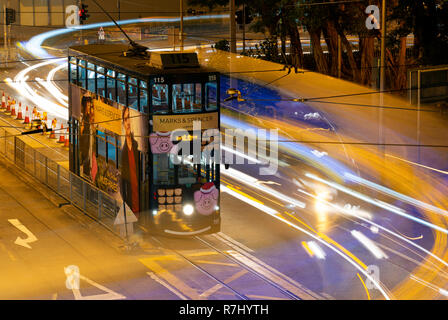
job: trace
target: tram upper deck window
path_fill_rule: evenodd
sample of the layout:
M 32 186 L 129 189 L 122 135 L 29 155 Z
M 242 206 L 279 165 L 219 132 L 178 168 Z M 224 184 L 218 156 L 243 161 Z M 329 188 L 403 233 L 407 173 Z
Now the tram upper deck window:
M 115 71 L 111 70 L 108 70 L 107 73 L 107 85 L 106 83 L 107 90 L 107 94 L 106 98 L 107 98 L 113 101 L 116 101 L 116 88 Z
M 148 104 L 149 106 L 148 97 L 148 86 L 146 81 L 139 80 L 139 95 L 140 109 L 139 111 L 144 113 L 148 113 Z
M 210 111 L 212 111 L 218 109 L 218 105 L 216 101 L 218 96 L 217 87 L 216 82 L 207 82 L 205 85 L 205 110 Z
M 82 88 L 86 88 L 86 74 L 85 63 L 87 63 L 83 60 L 79 60 L 78 63 L 78 85 L 82 87 Z
M 98 66 L 97 67 L 97 93 L 103 97 L 106 97 L 106 84 L 105 71 L 104 67 Z
M 133 109 L 138 110 L 138 96 L 137 79 L 133 78 L 129 77 L 131 78 L 128 78 L 128 106 Z
M 74 57 L 70 57 L 70 82 L 74 84 L 78 83 L 77 82 L 77 71 L 76 58 Z
M 186 83 L 184 84 L 174 84 L 172 87 L 172 108 L 174 113 L 182 113 L 197 112 L 201 111 L 202 107 L 201 94 L 201 83 Z
M 123 73 L 118 73 L 117 76 L 117 102 L 121 104 L 122 105 L 126 105 L 126 75 L 122 74 Z
M 96 73 L 95 69 L 95 65 L 89 62 L 87 64 L 87 90 L 94 92 L 96 92 L 95 83 L 95 77 L 96 77 L 95 73 Z
M 152 103 L 153 113 L 168 113 L 169 109 L 168 96 L 168 85 L 166 84 L 153 84 L 152 89 Z

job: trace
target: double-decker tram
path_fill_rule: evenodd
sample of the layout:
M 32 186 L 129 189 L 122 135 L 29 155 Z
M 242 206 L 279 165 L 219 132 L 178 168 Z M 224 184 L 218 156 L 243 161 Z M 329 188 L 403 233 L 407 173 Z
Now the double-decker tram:
M 193 161 L 193 148 L 188 148 L 191 153 L 182 155 L 182 161 L 176 161 L 181 157 L 176 150 L 177 142 L 171 140 L 171 133 L 179 128 L 189 133 L 178 139 L 193 140 L 193 123 L 200 122 L 202 132 L 209 129 L 220 130 L 219 74 L 200 65 L 195 52 L 153 52 L 143 55 L 129 54 L 127 44 L 91 44 L 69 47 L 69 62 L 70 170 L 85 179 L 121 202 L 137 217 L 139 223 L 153 233 L 175 236 L 189 236 L 220 231 L 219 188 L 220 179 L 219 164 L 212 156 L 203 154 L 204 144 L 199 149 L 200 155 Z

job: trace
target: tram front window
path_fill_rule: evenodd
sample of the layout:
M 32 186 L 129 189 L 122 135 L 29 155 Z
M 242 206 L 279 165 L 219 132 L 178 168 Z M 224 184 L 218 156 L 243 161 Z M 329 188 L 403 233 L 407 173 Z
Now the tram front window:
M 217 110 L 217 83 L 215 82 L 209 82 L 205 84 L 205 106 L 207 111 L 212 111 Z
M 191 155 L 182 163 L 178 166 L 178 178 L 179 184 L 193 184 L 197 182 L 197 166 L 193 164 L 193 156 Z
M 172 89 L 172 108 L 174 113 L 200 112 L 202 108 L 201 93 L 201 83 L 186 83 L 184 84 L 173 84 Z
M 170 154 L 153 154 L 153 162 L 154 170 L 153 181 L 154 185 L 185 185 L 189 186 L 196 183 L 201 183 L 210 182 L 216 180 L 216 165 L 209 157 L 202 155 L 201 158 L 201 164 L 193 164 L 193 155 L 184 158 L 180 164 L 174 164 L 174 157 L 179 157 L 181 156 Z
M 161 154 L 153 154 L 153 183 L 156 185 L 173 185 L 175 182 L 175 174 L 174 165 L 172 159 L 173 155 L 166 153 Z
M 154 84 L 152 87 L 152 102 L 153 112 L 156 113 L 168 113 L 169 109 L 168 96 L 168 85 L 164 84 Z

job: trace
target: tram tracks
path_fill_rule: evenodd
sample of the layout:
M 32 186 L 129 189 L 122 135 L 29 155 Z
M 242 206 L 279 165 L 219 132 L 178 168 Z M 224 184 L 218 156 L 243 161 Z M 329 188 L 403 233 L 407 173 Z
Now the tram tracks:
M 230 296 L 240 300 L 265 299 L 296 300 L 323 299 L 327 298 L 309 290 L 292 279 L 266 264 L 258 259 L 245 249 L 218 234 L 203 236 L 197 236 L 190 239 L 182 239 L 183 242 L 188 241 L 187 247 L 193 247 L 195 252 L 191 254 L 191 250 L 186 250 L 174 249 L 173 239 L 161 238 L 154 236 L 150 237 L 161 247 L 170 253 L 171 267 L 174 273 L 179 273 L 181 268 L 184 272 L 184 276 L 180 280 L 185 290 L 179 296 L 190 299 L 226 299 Z M 197 272 L 209 279 L 204 281 L 196 280 L 202 278 L 197 274 L 194 291 L 185 289 L 185 282 L 190 281 L 185 274 L 185 265 L 192 267 L 193 272 Z M 176 287 L 175 277 L 169 277 L 165 274 L 170 271 L 161 268 L 156 276 L 165 277 L 161 282 L 165 281 L 167 288 Z M 210 287 L 206 287 L 205 281 L 210 285 L 210 280 L 215 284 Z M 183 262 L 183 266 L 175 265 L 174 261 Z M 198 289 L 198 283 L 205 284 Z

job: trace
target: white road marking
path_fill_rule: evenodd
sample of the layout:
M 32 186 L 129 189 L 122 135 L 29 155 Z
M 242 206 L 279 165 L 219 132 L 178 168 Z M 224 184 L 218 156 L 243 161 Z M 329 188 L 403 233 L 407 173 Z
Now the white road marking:
M 74 296 L 76 300 L 112 300 L 125 299 L 126 297 L 107 288 L 79 274 L 79 278 L 85 281 L 95 287 L 103 291 L 107 292 L 108 293 L 86 296 L 82 296 L 79 289 L 73 288 L 75 289 L 72 289 Z
M 316 242 L 312 241 L 308 241 L 308 243 L 307 243 L 309 248 L 318 259 L 324 260 L 326 256 L 325 252 L 323 250 Z
M 377 246 L 376 246 L 374 242 L 367 237 L 362 233 L 356 230 L 352 230 L 351 233 L 353 237 L 354 237 L 369 251 L 378 259 L 386 259 L 389 257 Z
M 155 273 L 151 272 L 147 272 L 148 275 L 154 280 L 160 284 L 165 287 L 170 291 L 183 300 L 188 300 L 188 298 L 182 294 L 182 293 L 166 282 L 156 275 Z
M 27 235 L 27 236 L 26 240 L 19 237 L 18 236 L 14 243 L 30 249 L 32 249 L 32 247 L 28 244 L 38 240 L 36 236 L 30 231 L 17 219 L 8 219 L 9 222 L 18 229 Z

